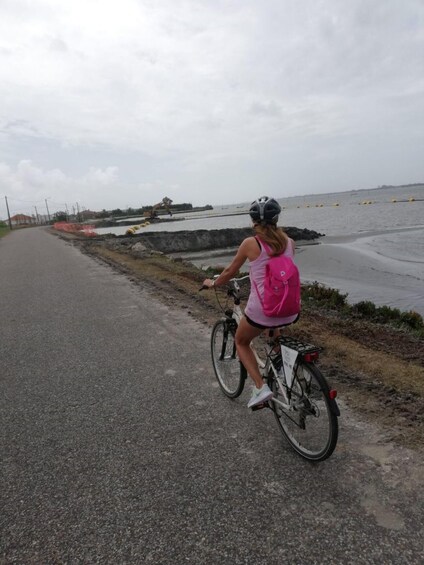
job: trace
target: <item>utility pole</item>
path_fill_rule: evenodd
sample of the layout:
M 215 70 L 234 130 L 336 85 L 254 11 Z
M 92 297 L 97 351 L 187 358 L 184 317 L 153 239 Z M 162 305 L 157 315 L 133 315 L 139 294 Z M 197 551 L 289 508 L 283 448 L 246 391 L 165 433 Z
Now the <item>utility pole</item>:
M 51 220 L 49 210 L 47 203 L 47 199 L 45 199 L 45 201 L 47 212 L 48 217 L 49 221 L 49 224 Z
M 11 231 L 12 229 L 12 225 L 11 221 L 9 208 L 8 203 L 7 196 L 5 196 L 6 206 L 8 215 L 9 227 Z
M 67 216 L 67 220 L 69 223 L 69 212 L 67 204 L 65 203 L 66 214 Z
M 39 215 L 37 209 L 37 208 L 35 205 L 34 207 L 36 214 L 37 224 L 40 224 L 40 220 Z
M 78 202 L 76 202 L 77 210 L 77 219 L 79 223 L 81 220 L 80 215 L 80 211 Z

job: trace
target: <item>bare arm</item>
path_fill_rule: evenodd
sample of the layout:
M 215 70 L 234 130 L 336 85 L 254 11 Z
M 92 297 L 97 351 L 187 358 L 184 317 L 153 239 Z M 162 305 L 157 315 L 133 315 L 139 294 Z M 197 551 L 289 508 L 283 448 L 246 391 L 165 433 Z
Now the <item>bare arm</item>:
M 252 237 L 244 240 L 241 244 L 235 256 L 232 261 L 215 280 L 207 279 L 202 284 L 210 289 L 213 286 L 220 286 L 226 284 L 236 274 L 247 259 L 251 260 L 257 257 L 253 255 L 257 254 L 258 248 L 257 244 Z

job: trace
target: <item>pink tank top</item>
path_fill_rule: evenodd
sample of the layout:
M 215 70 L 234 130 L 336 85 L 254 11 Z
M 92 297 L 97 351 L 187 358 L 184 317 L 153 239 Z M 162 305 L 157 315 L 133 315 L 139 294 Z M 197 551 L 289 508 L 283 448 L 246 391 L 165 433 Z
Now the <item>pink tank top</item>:
M 258 290 L 262 298 L 264 286 L 265 272 L 265 267 L 269 258 L 259 238 L 257 239 L 261 245 L 261 253 L 255 260 L 250 262 L 250 272 L 251 290 L 245 310 L 246 315 L 254 322 L 267 327 L 275 327 L 292 323 L 298 316 L 297 314 L 292 316 L 283 318 L 269 317 L 264 314 L 261 302 L 258 295 Z M 293 242 L 289 238 L 287 246 L 283 254 L 289 257 L 294 257 Z

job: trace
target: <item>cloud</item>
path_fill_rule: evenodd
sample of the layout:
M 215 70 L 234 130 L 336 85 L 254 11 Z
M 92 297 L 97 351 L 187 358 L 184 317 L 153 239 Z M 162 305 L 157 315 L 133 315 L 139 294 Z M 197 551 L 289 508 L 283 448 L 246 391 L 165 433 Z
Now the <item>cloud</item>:
M 400 140 L 378 138 L 378 153 L 391 155 L 395 144 L 414 138 L 415 145 L 423 146 L 423 137 L 416 128 L 424 113 L 423 5 L 420 0 L 411 0 L 402 4 L 394 0 L 353 0 L 345 4 L 334 0 L 296 2 L 292 0 L 236 0 L 230 3 L 218 0 L 144 0 L 98 1 L 6 0 L 0 6 L 0 159 L 12 165 L 39 157 L 37 146 L 48 141 L 63 148 L 62 156 L 86 154 L 94 149 L 110 162 L 101 166 L 94 161 L 91 166 L 102 171 L 114 166 L 118 155 L 141 155 L 137 186 L 182 187 L 181 200 L 196 197 L 195 186 L 213 188 L 224 199 L 230 198 L 230 188 L 243 168 L 250 171 L 253 161 L 257 166 L 251 179 L 264 178 L 263 171 L 276 171 L 266 182 L 277 185 L 279 176 L 287 172 L 282 165 L 289 151 L 293 165 L 290 182 L 295 191 L 308 184 L 308 191 L 319 190 L 316 172 L 305 173 L 304 156 L 328 153 L 343 139 L 343 162 L 335 163 L 322 183 L 335 189 L 353 160 L 357 165 L 364 139 L 371 140 L 380 132 L 389 130 Z M 408 167 L 388 162 L 383 176 L 419 175 L 420 163 Z M 379 173 L 372 165 L 372 156 L 361 156 L 362 182 L 367 187 Z M 77 191 L 82 179 L 76 159 L 67 158 L 65 178 L 79 180 L 67 185 Z M 119 166 L 119 180 L 129 201 L 135 185 L 129 173 L 131 167 Z M 43 155 L 45 172 L 56 170 L 55 156 Z M 233 193 L 235 198 L 254 187 L 253 180 Z M 86 188 L 86 194 L 101 196 L 100 192 Z M 153 164 L 146 173 L 145 161 L 148 157 Z M 17 148 L 25 147 L 26 154 L 19 153 Z
M 97 198 L 102 198 L 106 201 L 110 198 L 110 194 L 120 190 L 119 172 L 116 167 L 108 167 L 104 169 L 92 168 L 80 177 L 67 176 L 61 169 L 44 170 L 26 159 L 19 162 L 14 169 L 4 163 L 0 163 L 0 191 L 8 196 L 10 209 L 21 211 L 25 210 L 29 212 L 36 204 L 43 204 L 46 198 L 52 201 L 51 211 L 64 208 L 65 204 L 71 205 L 78 201 L 83 202 L 87 208 L 90 203 L 94 204 Z M 72 194 L 72 201 L 69 200 Z
M 69 50 L 67 44 L 60 37 L 56 37 L 51 39 L 49 48 L 53 51 L 62 52 L 66 52 Z
M 7 196 L 11 213 L 24 213 L 33 214 L 35 206 L 41 206 L 44 210 L 46 198 L 51 213 L 65 209 L 66 204 L 70 210 L 78 202 L 80 207 L 88 208 L 93 210 L 134 207 L 139 207 L 144 204 L 152 204 L 161 199 L 166 195 L 178 201 L 178 194 L 181 189 L 179 185 L 157 179 L 150 182 L 126 183 L 120 178 L 119 169 L 115 166 L 109 166 L 102 169 L 93 167 L 89 168 L 85 173 L 79 176 L 68 175 L 58 168 L 45 170 L 28 160 L 21 160 L 14 169 L 5 163 L 0 163 L 0 192 Z M 0 201 L 0 217 L 6 217 L 5 201 Z

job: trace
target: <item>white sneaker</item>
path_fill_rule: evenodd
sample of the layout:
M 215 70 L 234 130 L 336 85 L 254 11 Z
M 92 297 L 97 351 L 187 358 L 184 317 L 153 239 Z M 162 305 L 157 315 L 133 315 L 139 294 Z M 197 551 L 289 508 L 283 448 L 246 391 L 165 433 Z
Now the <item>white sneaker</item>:
M 255 386 L 253 389 L 252 396 L 247 406 L 250 408 L 254 406 L 265 402 L 272 398 L 273 394 L 267 384 L 265 384 L 258 390 Z

